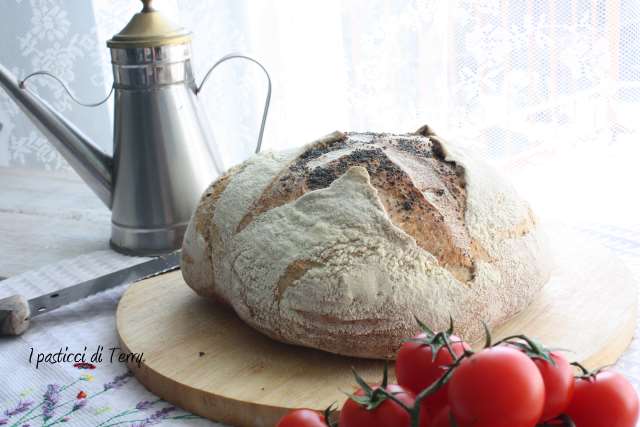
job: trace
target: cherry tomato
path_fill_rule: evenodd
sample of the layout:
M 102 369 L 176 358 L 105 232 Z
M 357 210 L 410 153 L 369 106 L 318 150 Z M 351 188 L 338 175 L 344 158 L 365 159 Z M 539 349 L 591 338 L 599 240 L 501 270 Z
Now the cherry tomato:
M 429 427 L 451 427 L 451 411 L 449 406 L 446 406 L 440 410 L 433 419 Z
M 309 409 L 297 409 L 288 413 L 278 422 L 277 427 L 327 427 L 324 416 L 317 412 Z
M 614 371 L 602 371 L 596 375 L 595 379 L 576 379 L 574 394 L 566 413 L 572 418 L 577 427 L 635 427 L 638 419 L 639 409 L 638 396 L 633 387 L 622 375 Z
M 448 396 L 452 414 L 461 426 L 486 427 L 534 427 L 542 414 L 545 397 L 544 383 L 541 374 L 532 360 L 519 350 L 505 346 L 486 348 L 462 361 L 453 374 L 449 383 Z
M 447 365 L 453 364 L 453 358 L 447 348 L 439 345 L 434 359 L 431 346 L 414 341 L 410 341 L 403 344 L 398 351 L 396 361 L 396 376 L 399 384 L 417 395 L 439 379 L 444 374 Z M 433 417 L 448 403 L 447 394 L 447 383 L 442 388 L 422 401 L 428 416 Z M 452 349 L 456 356 L 460 356 L 471 347 L 455 335 L 451 335 Z M 423 340 L 427 337 L 425 333 L 416 336 L 415 339 Z
M 340 427 L 410 427 L 410 416 L 408 412 L 394 401 L 386 399 L 375 408 L 371 410 L 367 410 L 365 406 L 349 398 L 344 404 L 340 413 L 339 424 Z M 414 402 L 414 396 L 411 392 L 396 384 L 390 384 L 385 388 L 389 393 L 393 393 L 397 399 L 409 407 L 413 406 Z M 354 394 L 357 396 L 365 396 L 364 391 L 360 389 Z M 375 390 L 379 386 L 371 387 Z M 421 426 L 426 427 L 426 423 Z
M 550 355 L 555 364 L 552 364 L 542 359 L 534 359 L 534 362 L 538 368 L 544 382 L 545 388 L 545 403 L 541 420 L 545 421 L 555 418 L 564 412 L 567 408 L 573 395 L 575 382 L 573 374 L 573 369 L 566 358 L 561 353 L 551 352 Z

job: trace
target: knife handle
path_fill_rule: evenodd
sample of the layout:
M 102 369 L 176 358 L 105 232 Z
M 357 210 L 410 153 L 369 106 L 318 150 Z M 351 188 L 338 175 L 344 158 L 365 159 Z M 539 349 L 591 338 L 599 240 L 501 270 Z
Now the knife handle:
M 6 298 L 0 299 L 0 335 L 16 336 L 21 334 L 28 328 L 30 319 L 30 310 L 28 302 L 23 296 L 18 295 L 14 295 Z

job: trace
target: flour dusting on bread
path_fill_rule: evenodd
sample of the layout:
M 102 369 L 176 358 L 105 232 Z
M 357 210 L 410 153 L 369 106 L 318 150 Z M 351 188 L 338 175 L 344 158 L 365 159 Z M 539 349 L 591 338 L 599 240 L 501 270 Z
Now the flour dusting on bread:
M 482 335 L 481 319 L 494 327 L 525 307 L 548 279 L 549 267 L 543 238 L 527 204 L 488 167 L 450 144 L 443 143 L 429 128 L 423 128 L 416 134 L 333 133 L 300 149 L 282 153 L 263 153 L 230 170 L 205 192 L 186 235 L 182 265 L 185 280 L 200 295 L 228 303 L 251 326 L 276 339 L 346 355 L 377 358 L 392 357 L 402 338 L 416 331 L 414 315 L 439 328 L 447 325 L 450 315 L 457 319 L 458 332 L 470 341 Z

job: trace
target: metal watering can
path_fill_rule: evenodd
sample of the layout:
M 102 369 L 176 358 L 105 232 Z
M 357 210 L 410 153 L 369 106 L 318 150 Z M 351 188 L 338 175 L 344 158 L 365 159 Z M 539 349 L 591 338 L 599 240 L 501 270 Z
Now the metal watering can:
M 105 102 L 114 92 L 114 157 L 106 155 L 74 126 L 36 95 L 26 89 L 24 82 L 32 76 L 43 74 L 54 78 L 64 86 L 63 82 L 45 71 L 36 72 L 19 81 L 0 64 L 0 84 L 75 170 L 112 212 L 111 247 L 127 254 L 152 255 L 170 252 L 180 247 L 190 218 L 203 191 L 224 170 L 219 155 L 214 152 L 213 140 L 198 98 L 202 86 L 216 66 L 230 59 L 246 59 L 258 65 L 267 75 L 268 88 L 256 150 L 260 150 L 271 94 L 271 82 L 268 72 L 258 61 L 245 55 L 231 54 L 222 58 L 209 69 L 200 85 L 196 85 L 191 67 L 191 34 L 182 28 L 176 27 L 152 7 L 149 0 L 143 0 L 143 10 L 134 16 L 124 29 L 107 42 L 111 55 L 114 81 L 111 93 L 100 103 L 82 105 L 95 106 Z M 65 86 L 68 95 L 74 98 Z

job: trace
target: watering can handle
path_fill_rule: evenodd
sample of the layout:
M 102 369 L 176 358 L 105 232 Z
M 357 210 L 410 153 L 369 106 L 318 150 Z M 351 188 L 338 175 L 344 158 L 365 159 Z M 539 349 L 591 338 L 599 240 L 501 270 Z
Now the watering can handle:
M 71 99 L 77 104 L 86 107 L 96 107 L 101 105 L 105 103 L 109 99 L 112 94 L 114 90 L 114 85 L 112 84 L 109 92 L 106 97 L 99 101 L 93 102 L 84 102 L 79 100 L 71 91 L 66 83 L 61 79 L 57 76 L 49 72 L 40 70 L 32 73 L 23 78 L 19 83 L 20 89 L 26 89 L 26 81 L 30 79 L 35 76 L 43 75 L 51 78 L 55 80 L 63 89 L 69 97 Z
M 261 149 L 262 141 L 267 117 L 271 99 L 272 85 L 269 73 L 261 63 L 255 59 L 239 53 L 232 53 L 222 57 L 214 64 L 208 70 L 199 86 L 196 87 L 195 91 L 196 95 L 200 92 L 208 77 L 217 66 L 226 61 L 232 59 L 245 59 L 254 63 L 260 67 L 266 75 L 268 84 L 266 97 L 260 127 L 255 153 L 259 153 Z

